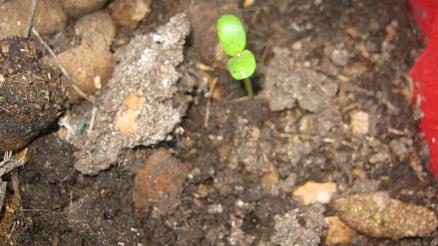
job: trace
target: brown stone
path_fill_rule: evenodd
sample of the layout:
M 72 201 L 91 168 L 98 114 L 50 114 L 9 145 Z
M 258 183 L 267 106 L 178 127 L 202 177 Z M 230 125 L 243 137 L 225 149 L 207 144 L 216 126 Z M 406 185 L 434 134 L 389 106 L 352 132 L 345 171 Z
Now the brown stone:
M 146 208 L 153 205 L 160 213 L 166 213 L 177 205 L 179 196 L 182 191 L 184 182 L 189 170 L 188 165 L 182 162 L 171 155 L 167 149 L 158 149 L 147 159 L 144 167 L 136 176 L 134 181 L 133 200 L 136 208 Z

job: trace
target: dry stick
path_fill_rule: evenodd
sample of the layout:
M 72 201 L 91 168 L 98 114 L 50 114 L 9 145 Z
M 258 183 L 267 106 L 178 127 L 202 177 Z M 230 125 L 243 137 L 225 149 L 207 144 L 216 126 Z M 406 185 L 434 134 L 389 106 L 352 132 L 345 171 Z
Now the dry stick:
M 25 163 L 24 160 L 16 160 L 11 158 L 12 154 L 12 152 L 8 151 L 6 153 L 5 151 L 4 157 L 2 161 L 0 161 L 0 178 L 5 174 L 9 173 L 10 172 L 17 167 L 21 166 Z
M 97 107 L 93 107 L 92 112 L 92 113 L 88 129 L 87 130 L 87 134 L 90 134 L 92 132 L 95 122 L 95 120 L 97 112 Z
M 68 73 L 63 65 L 54 52 L 47 43 L 40 35 L 38 31 L 33 27 L 32 28 L 32 33 L 36 36 L 39 41 L 49 53 L 52 57 L 54 61 L 59 68 L 63 74 L 67 79 L 67 80 L 78 94 L 85 99 L 94 105 L 95 105 L 95 99 L 92 97 L 85 94 L 77 85 L 73 79 Z
M 37 0 L 32 0 L 31 3 L 29 11 L 28 19 L 26 27 L 24 34 L 24 37 L 28 38 L 30 34 L 30 29 L 31 29 L 34 16 L 37 2 Z
M 210 110 L 212 99 L 213 96 L 212 96 L 218 80 L 219 79 L 215 78 L 209 92 L 209 97 L 207 101 L 206 110 L 204 121 L 204 127 L 207 128 L 208 128 L 210 114 Z
M 4 199 L 6 194 L 7 182 L 4 182 L 0 180 L 0 211 L 2 208 Z

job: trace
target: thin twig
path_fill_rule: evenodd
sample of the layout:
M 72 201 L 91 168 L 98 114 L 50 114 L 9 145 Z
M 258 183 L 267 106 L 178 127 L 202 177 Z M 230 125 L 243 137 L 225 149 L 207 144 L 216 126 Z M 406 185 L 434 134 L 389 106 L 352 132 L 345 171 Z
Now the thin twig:
M 32 33 L 36 36 L 39 41 L 49 53 L 52 57 L 54 61 L 73 88 L 79 95 L 94 105 L 95 105 L 95 99 L 91 96 L 86 95 L 77 85 L 71 76 L 70 76 L 61 62 L 54 52 L 47 43 L 41 36 L 37 30 L 33 27 L 32 28 Z
M 2 182 L 0 178 L 0 211 L 1 210 L 3 206 L 3 202 L 6 194 L 7 182 Z
M 4 175 L 10 172 L 14 169 L 20 166 L 24 165 L 25 161 L 24 159 L 17 160 L 13 158 L 11 158 L 12 154 L 12 152 L 8 151 L 6 152 L 5 152 L 3 160 L 0 163 L 0 178 Z
M 31 28 L 32 26 L 33 19 L 35 14 L 36 4 L 37 4 L 37 0 L 32 0 L 31 3 L 29 11 L 27 23 L 26 28 L 24 33 L 24 37 L 29 37 Z
M 219 79 L 215 78 L 209 92 L 209 98 L 207 100 L 206 111 L 204 121 L 204 127 L 207 128 L 208 128 L 209 123 L 210 113 L 211 104 L 213 96 L 212 96 L 218 80 Z
M 87 130 L 87 134 L 90 134 L 92 131 L 94 127 L 96 115 L 97 113 L 97 107 L 93 107 L 92 112 L 92 113 L 88 129 Z

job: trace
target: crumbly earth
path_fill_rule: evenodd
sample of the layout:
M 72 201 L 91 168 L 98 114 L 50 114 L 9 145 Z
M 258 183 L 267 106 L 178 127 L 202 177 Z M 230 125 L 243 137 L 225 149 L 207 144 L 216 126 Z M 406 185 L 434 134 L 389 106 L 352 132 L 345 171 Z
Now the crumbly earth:
M 306 182 L 335 183 L 337 188 L 333 199 L 379 191 L 387 192 L 391 198 L 410 206 L 415 206 L 435 212 L 438 204 L 436 182 L 427 172 L 427 152 L 420 140 L 417 128 L 418 114 L 411 108 L 410 85 L 407 73 L 419 52 L 418 34 L 406 10 L 405 1 L 370 1 L 268 0 L 256 2 L 249 7 L 239 9 L 248 31 L 248 48 L 254 51 L 258 64 L 256 75 L 252 78 L 257 94 L 253 99 L 245 98 L 244 86 L 230 78 L 228 73 L 215 64 L 214 54 L 195 47 L 216 47 L 216 40 L 198 38 L 215 32 L 212 25 L 200 25 L 203 19 L 192 18 L 192 33 L 185 44 L 184 61 L 179 68 L 181 78 L 178 84 L 195 85 L 194 89 L 185 91 L 193 100 L 174 138 L 152 146 L 120 149 L 117 158 L 119 164 L 94 176 L 84 175 L 74 170 L 74 148 L 52 133 L 33 141 L 31 161 L 20 170 L 20 179 L 23 213 L 16 213 L 16 218 L 23 215 L 24 224 L 17 224 L 10 240 L 19 245 L 262 245 L 288 244 L 300 240 L 324 244 L 327 231 L 323 217 L 340 216 L 331 205 L 304 205 L 291 193 Z M 182 163 L 187 163 L 190 169 L 179 191 L 176 206 L 163 215 L 152 205 L 136 210 L 132 197 L 135 177 L 150 156 L 162 147 Z M 317 91 L 300 88 L 317 109 L 303 108 L 300 98 L 280 111 L 272 111 L 264 91 L 275 74 L 286 74 L 302 85 L 337 84 L 336 93 L 324 95 Z M 177 1 L 153 1 L 150 14 L 134 32 L 119 31 L 112 48 L 121 53 L 127 41 L 138 34 L 151 33 L 177 13 L 201 1 L 181 0 Z M 377 238 L 355 231 L 354 243 L 358 245 L 433 245 L 438 243 L 438 234 L 435 229 L 430 235 L 401 239 Z M 129 98 L 123 97 L 118 101 L 135 112 L 136 105 L 148 102 L 137 95 Z M 71 111 L 90 112 L 82 105 L 73 107 Z M 202 1 L 216 6 L 225 1 Z M 74 41 L 66 39 L 57 43 L 67 45 Z M 283 56 L 274 50 L 287 51 L 287 58 Z M 271 89 L 272 97 L 285 95 L 276 92 Z M 165 189 L 157 188 L 156 194 L 164 194 Z M 83 121 L 88 123 L 91 115 L 85 115 Z M 166 178 L 172 188 L 177 183 Z M 298 233 L 290 228 L 296 228 L 305 233 Z M 7 200 L 14 196 L 10 190 Z M 159 175 L 145 175 L 160 179 Z
M 47 64 L 41 60 L 41 54 L 34 42 L 23 38 L 14 37 L 1 40 L 0 43 L 0 152 L 19 150 L 24 147 L 42 131 L 46 129 L 50 124 L 54 123 L 61 112 L 65 98 L 59 75 Z
M 180 121 L 186 107 L 184 101 L 178 101 L 174 98 L 178 90 L 176 85 L 180 76 L 176 68 L 183 60 L 182 48 L 189 31 L 189 22 L 183 13 L 172 18 L 169 23 L 159 29 L 154 33 L 146 35 L 139 35 L 132 39 L 125 51 L 120 53 L 120 63 L 115 67 L 112 78 L 105 89 L 98 95 L 97 102 L 98 107 L 95 112 L 93 129 L 88 131 L 81 135 L 73 136 L 72 143 L 80 150 L 74 154 L 77 159 L 75 168 L 85 174 L 95 174 L 106 169 L 118 161 L 123 149 L 133 148 L 140 145 L 147 146 L 164 140 Z M 78 124 L 85 116 L 90 118 L 91 113 L 78 112 L 68 116 Z

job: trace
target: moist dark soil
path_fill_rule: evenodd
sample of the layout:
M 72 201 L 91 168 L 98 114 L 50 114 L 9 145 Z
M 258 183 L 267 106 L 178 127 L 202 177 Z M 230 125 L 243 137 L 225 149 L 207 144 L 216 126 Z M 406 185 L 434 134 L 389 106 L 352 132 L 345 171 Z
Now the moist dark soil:
M 294 189 L 308 181 L 337 183 L 337 195 L 378 191 L 388 191 L 392 198 L 427 207 L 435 211 L 438 204 L 436 182 L 427 171 L 428 154 L 417 128 L 417 115 L 410 102 L 410 84 L 407 74 L 421 48 L 418 42 L 418 33 L 403 1 L 295 0 L 265 0 L 239 10 L 248 30 L 248 48 L 254 51 L 258 61 L 258 69 L 253 81 L 258 93 L 264 88 L 265 74 L 273 60 L 278 58 L 274 52 L 276 48 L 290 49 L 294 67 L 311 69 L 339 82 L 339 90 L 326 110 L 315 112 L 304 111 L 297 103 L 294 108 L 272 113 L 266 100 L 259 97 L 246 98 L 243 85 L 231 79 L 226 70 L 207 61 L 193 38 L 186 46 L 184 65 L 180 69 L 183 74 L 191 74 L 181 79 L 217 79 L 214 98 L 205 96 L 209 87 L 200 83 L 192 94 L 194 99 L 181 125 L 185 132 L 171 140 L 152 147 L 141 147 L 127 151 L 123 162 L 95 176 L 82 175 L 74 169 L 73 146 L 58 137 L 56 131 L 41 136 L 30 144 L 30 161 L 19 170 L 20 195 L 8 189 L 7 205 L 2 212 L 3 216 L 12 216 L 8 228 L 0 228 L 5 234 L 0 245 L 275 245 L 277 225 L 281 219 L 275 216 L 292 211 L 308 211 L 291 195 Z M 175 209 L 163 214 L 157 213 L 154 208 L 136 209 L 132 197 L 135 175 L 151 154 L 158 148 L 164 148 L 191 167 Z M 191 8 L 198 1 L 154 1 L 151 15 L 139 27 L 139 32 L 148 32 L 177 13 Z M 354 244 L 359 245 L 437 245 L 438 235 L 435 231 L 430 237 L 395 240 L 373 238 L 360 234 Z M 354 111 L 366 112 L 369 116 L 370 128 L 365 136 L 356 137 L 342 129 L 352 124 L 351 116 Z M 300 223 L 316 220 L 314 214 L 329 216 L 335 213 L 329 205 L 303 213 Z M 314 225 L 316 233 L 324 245 L 325 225 Z M 206 1 L 214 7 L 225 1 Z M 277 173 L 277 181 L 268 179 L 272 173 Z M 201 63 L 213 69 L 199 70 Z M 118 34 L 130 39 L 133 33 Z M 286 188 L 273 189 L 280 183 Z M 191 23 L 194 27 L 203 23 Z M 208 110 L 208 125 L 205 117 Z M 21 195 L 21 203 L 16 201 Z

